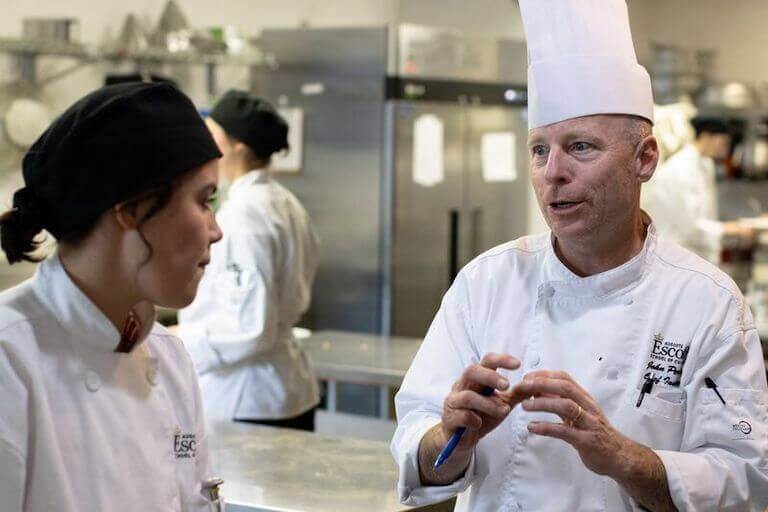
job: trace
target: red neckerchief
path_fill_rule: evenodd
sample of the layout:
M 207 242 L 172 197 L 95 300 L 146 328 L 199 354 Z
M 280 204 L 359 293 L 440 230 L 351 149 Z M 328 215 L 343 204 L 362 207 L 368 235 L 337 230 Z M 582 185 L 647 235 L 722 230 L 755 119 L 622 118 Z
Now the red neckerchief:
M 131 311 L 122 332 L 120 341 L 115 349 L 115 353 L 130 353 L 138 341 L 141 331 L 141 324 L 133 311 Z

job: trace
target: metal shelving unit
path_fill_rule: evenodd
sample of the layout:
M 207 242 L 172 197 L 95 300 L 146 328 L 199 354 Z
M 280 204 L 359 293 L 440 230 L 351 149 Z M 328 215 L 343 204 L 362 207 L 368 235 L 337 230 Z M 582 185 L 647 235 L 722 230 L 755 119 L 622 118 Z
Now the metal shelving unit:
M 104 62 L 134 62 L 138 67 L 149 64 L 181 64 L 206 66 L 208 73 L 208 87 L 210 93 L 215 85 L 215 68 L 220 65 L 233 65 L 253 67 L 276 67 L 274 59 L 264 55 L 258 47 L 250 44 L 242 55 L 233 55 L 221 52 L 204 52 L 194 49 L 175 52 L 160 48 L 151 48 L 135 52 L 124 52 L 81 43 L 64 43 L 16 38 L 0 38 L 0 53 L 12 54 L 16 57 L 19 71 L 23 80 L 33 84 L 45 84 L 56 80 L 84 66 Z M 37 60 L 41 57 L 53 57 L 77 59 L 73 66 L 48 77 L 41 78 L 37 76 Z

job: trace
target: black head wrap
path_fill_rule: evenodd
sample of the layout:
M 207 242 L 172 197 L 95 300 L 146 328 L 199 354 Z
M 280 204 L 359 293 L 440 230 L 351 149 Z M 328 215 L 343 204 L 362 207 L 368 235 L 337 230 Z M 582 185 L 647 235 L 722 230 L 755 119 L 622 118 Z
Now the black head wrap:
M 727 122 L 721 118 L 713 117 L 697 116 L 692 119 L 691 122 L 697 135 L 702 133 L 723 134 L 731 134 L 731 130 Z
M 27 186 L 14 194 L 14 206 L 20 215 L 58 237 L 82 229 L 110 207 L 168 183 L 182 174 L 221 156 L 217 146 L 190 99 L 175 87 L 166 83 L 128 83 L 103 87 L 83 97 L 57 118 L 28 151 L 23 160 L 23 175 Z
M 286 122 L 269 103 L 247 92 L 238 90 L 228 90 L 214 107 L 210 115 L 230 136 L 246 144 L 259 158 L 267 158 L 277 152 L 288 148 L 288 126 Z

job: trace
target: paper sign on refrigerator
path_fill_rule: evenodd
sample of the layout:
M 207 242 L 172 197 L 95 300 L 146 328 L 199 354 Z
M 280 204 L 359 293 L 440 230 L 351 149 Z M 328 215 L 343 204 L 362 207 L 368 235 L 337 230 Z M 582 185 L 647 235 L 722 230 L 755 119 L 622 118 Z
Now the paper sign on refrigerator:
M 482 136 L 481 145 L 482 169 L 483 177 L 486 182 L 508 182 L 517 180 L 517 174 L 515 165 L 516 157 L 515 145 L 516 141 L 515 134 L 511 132 L 497 132 L 493 133 L 487 133 Z
M 413 159 L 412 166 L 414 183 L 426 187 L 432 187 L 444 181 L 444 164 L 443 160 L 444 148 L 444 126 L 442 120 L 434 114 L 425 114 L 418 117 L 414 122 L 413 135 Z
M 288 141 L 290 149 L 286 152 L 282 152 L 275 154 L 272 160 L 272 168 L 275 172 L 282 173 L 296 173 L 301 172 L 303 161 L 303 139 L 304 117 L 303 109 L 299 108 L 281 107 L 277 109 L 279 114 L 284 118 L 287 123 L 289 128 L 288 135 Z

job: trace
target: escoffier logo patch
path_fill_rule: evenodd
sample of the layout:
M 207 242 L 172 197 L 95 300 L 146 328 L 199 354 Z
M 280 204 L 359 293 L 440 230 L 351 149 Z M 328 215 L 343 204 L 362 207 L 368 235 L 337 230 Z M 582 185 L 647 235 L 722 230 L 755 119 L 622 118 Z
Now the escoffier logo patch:
M 666 339 L 663 334 L 658 333 L 654 335 L 652 348 L 649 359 L 646 365 L 646 370 L 644 374 L 644 380 L 649 379 L 653 379 L 655 384 L 679 387 L 683 366 L 687 358 L 689 350 L 689 346 Z
M 174 433 L 173 443 L 174 445 L 174 455 L 176 459 L 195 459 L 197 447 L 196 433 L 185 433 L 178 429 Z

